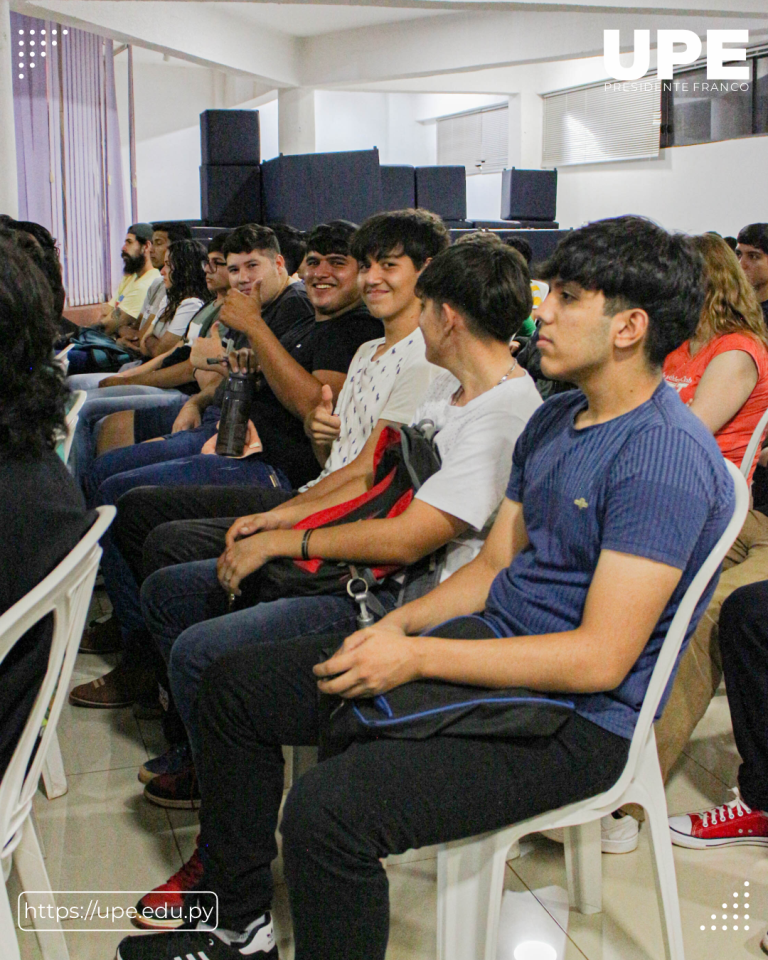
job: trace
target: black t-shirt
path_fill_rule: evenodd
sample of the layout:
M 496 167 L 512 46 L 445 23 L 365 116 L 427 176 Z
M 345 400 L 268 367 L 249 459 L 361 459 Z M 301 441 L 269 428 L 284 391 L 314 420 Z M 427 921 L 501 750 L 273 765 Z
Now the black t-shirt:
M 357 350 L 362 343 L 383 336 L 383 326 L 362 305 L 333 319 L 296 325 L 280 340 L 287 352 L 309 372 L 324 370 L 346 373 Z M 283 471 L 295 488 L 316 477 L 320 469 L 300 420 L 283 407 L 263 377 L 259 377 L 251 414 L 263 445 L 262 459 Z
M 0 614 L 5 612 L 42 580 L 69 552 L 92 524 L 96 513 L 87 511 L 82 495 L 59 457 L 52 451 L 46 451 L 40 459 L 18 460 L 0 456 Z M 33 704 L 46 670 L 52 635 L 52 620 L 49 616 L 20 639 L 0 665 L 0 777 L 6 768 Z
M 262 318 L 273 333 L 283 344 L 283 337 L 292 332 L 295 326 L 299 332 L 308 329 L 314 324 L 314 309 L 310 303 L 303 283 L 296 283 L 288 286 L 279 297 L 267 304 L 262 310 Z M 236 331 L 230 331 L 227 327 L 228 333 L 222 334 L 222 340 L 229 340 L 229 349 L 236 350 L 249 347 L 249 341 L 246 334 Z M 226 387 L 226 379 L 218 387 L 212 403 L 219 408 L 222 404 Z

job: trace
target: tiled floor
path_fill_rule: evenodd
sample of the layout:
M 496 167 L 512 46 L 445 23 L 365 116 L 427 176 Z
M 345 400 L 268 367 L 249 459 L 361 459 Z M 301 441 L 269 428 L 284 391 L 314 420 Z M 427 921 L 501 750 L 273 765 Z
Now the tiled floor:
M 54 890 L 147 891 L 177 869 L 191 852 L 196 832 L 196 814 L 161 810 L 144 802 L 136 776 L 138 765 L 164 748 L 156 721 L 137 721 L 130 711 L 96 711 L 65 707 L 58 729 L 69 786 L 68 795 L 50 802 L 39 792 L 35 805 L 37 824 L 46 851 L 48 871 Z M 515 922 L 505 925 L 498 960 L 513 960 L 515 946 L 535 929 L 558 948 L 558 960 L 660 960 L 663 952 L 646 831 L 642 828 L 640 847 L 634 854 L 603 857 L 604 911 L 597 915 L 565 914 L 558 902 L 565 884 L 562 848 L 538 835 L 523 842 L 521 858 L 511 861 L 507 869 L 505 910 L 522 919 L 528 934 Z M 687 960 L 722 960 L 763 956 L 758 945 L 768 923 L 768 859 L 760 848 L 719 851 L 675 850 Z M 684 812 L 727 800 L 739 761 L 732 740 L 726 697 L 717 696 L 672 776 L 667 792 L 670 813 Z M 432 960 L 435 956 L 435 850 L 425 849 L 394 858 L 389 865 L 392 921 L 388 960 Z M 72 922 L 65 924 L 71 960 L 111 960 L 122 933 L 74 931 Z M 281 960 L 293 960 L 286 895 L 278 866 L 275 911 Z M 102 674 L 109 660 L 83 655 L 78 659 L 73 684 Z M 751 892 L 749 930 L 732 919 L 733 893 Z M 34 933 L 19 933 L 22 960 L 39 960 L 40 954 Z M 14 905 L 19 885 L 12 874 L 8 890 Z M 728 931 L 722 931 L 723 904 L 728 902 Z M 117 900 L 127 907 L 139 897 L 127 894 Z M 718 917 L 717 931 L 711 931 L 712 913 Z

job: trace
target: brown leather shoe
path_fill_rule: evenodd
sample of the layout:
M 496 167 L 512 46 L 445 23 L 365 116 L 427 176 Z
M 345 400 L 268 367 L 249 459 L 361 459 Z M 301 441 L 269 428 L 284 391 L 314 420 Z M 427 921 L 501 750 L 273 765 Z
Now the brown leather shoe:
M 74 705 L 94 708 L 111 709 L 131 706 L 135 701 L 148 700 L 158 687 L 153 673 L 140 668 L 128 667 L 120 664 L 112 671 L 101 677 L 73 688 L 69 695 L 69 702 Z
M 79 650 L 80 653 L 98 654 L 106 654 L 120 651 L 123 645 L 119 625 L 117 619 L 110 615 L 108 619 L 94 621 L 85 630 L 82 637 Z

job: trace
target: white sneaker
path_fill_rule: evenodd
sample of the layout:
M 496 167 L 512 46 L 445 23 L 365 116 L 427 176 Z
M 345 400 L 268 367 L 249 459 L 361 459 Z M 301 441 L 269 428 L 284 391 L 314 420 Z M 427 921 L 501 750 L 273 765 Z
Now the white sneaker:
M 601 848 L 603 853 L 620 854 L 632 852 L 637 849 L 639 840 L 639 823 L 631 816 L 616 812 L 601 818 Z M 563 829 L 554 829 L 552 830 L 541 831 L 543 836 L 558 843 L 564 843 Z

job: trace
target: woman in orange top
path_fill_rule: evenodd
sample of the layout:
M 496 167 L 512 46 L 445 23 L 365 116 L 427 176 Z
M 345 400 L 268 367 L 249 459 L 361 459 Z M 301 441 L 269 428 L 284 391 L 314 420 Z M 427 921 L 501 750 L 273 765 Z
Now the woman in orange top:
M 716 235 L 705 235 L 691 238 L 704 260 L 705 303 L 695 335 L 667 357 L 663 369 L 665 379 L 678 390 L 682 400 L 712 431 L 724 456 L 739 467 L 752 434 L 768 404 L 768 334 L 757 298 L 731 249 Z M 723 601 L 738 587 L 768 578 L 768 515 L 752 510 L 725 560 L 718 586 L 682 657 L 669 699 L 655 729 L 661 769 L 665 779 L 707 708 L 722 679 L 722 665 L 716 627 Z
M 677 389 L 683 402 L 711 429 L 724 456 L 739 467 L 754 429 L 768 406 L 768 332 L 753 288 L 746 278 L 734 253 L 723 240 L 711 234 L 690 238 L 704 259 L 703 279 L 706 287 L 706 299 L 695 335 L 667 357 L 663 369 L 665 380 Z M 750 465 L 749 482 L 756 466 Z

